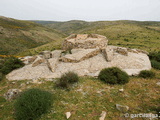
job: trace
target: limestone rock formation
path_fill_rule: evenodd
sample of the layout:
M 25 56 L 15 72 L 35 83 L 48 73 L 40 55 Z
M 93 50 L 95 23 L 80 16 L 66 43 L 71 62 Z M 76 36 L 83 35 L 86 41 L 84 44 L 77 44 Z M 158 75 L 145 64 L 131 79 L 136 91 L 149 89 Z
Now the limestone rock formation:
M 71 35 L 64 40 L 62 47 L 63 50 L 69 50 L 75 48 L 73 49 L 81 48 L 85 49 L 94 48 L 99 48 L 101 49 L 106 47 L 108 42 L 107 38 L 104 36 L 96 34 L 73 34 Z
M 61 47 L 65 50 L 44 51 L 41 55 L 33 56 L 32 61 L 28 62 L 24 67 L 13 71 L 6 76 L 8 80 L 20 80 L 29 79 L 48 78 L 46 79 L 54 78 L 58 78 L 64 73 L 69 71 L 73 71 L 75 72 L 80 76 L 98 76 L 99 72 L 104 68 L 113 67 L 118 67 L 123 70 L 127 72 L 130 75 L 137 75 L 142 70 L 149 70 L 151 69 L 151 65 L 148 55 L 147 57 L 147 52 L 140 50 L 114 46 L 108 45 L 107 44 L 108 40 L 103 36 L 95 34 L 87 35 L 88 34 L 81 35 L 77 34 L 79 35 L 72 35 L 65 39 L 64 44 L 65 45 Z M 70 51 L 71 52 L 65 52 L 67 51 L 69 47 Z M 33 60 L 34 57 L 34 62 Z
M 82 49 L 72 54 L 69 54 L 62 57 L 61 60 L 64 62 L 79 62 L 83 60 L 87 59 L 94 56 L 98 54 L 100 50 L 98 49 Z M 73 49 L 73 51 L 76 51 L 76 49 Z

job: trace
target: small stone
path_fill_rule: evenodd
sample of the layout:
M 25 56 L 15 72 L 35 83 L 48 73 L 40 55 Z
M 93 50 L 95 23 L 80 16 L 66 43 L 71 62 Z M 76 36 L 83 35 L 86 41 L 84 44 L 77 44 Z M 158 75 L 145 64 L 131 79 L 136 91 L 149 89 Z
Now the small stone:
M 23 87 L 27 84 L 24 83 L 23 82 L 20 86 L 21 87 Z
M 122 89 L 119 89 L 119 92 L 123 92 L 124 91 L 123 87 Z
M 45 81 L 53 81 L 53 79 L 51 78 L 46 78 Z
M 15 84 L 17 82 L 12 82 L 12 84 Z
M 69 112 L 64 113 L 66 114 L 66 118 L 69 119 L 71 115 L 71 113 Z
M 160 82 L 157 82 L 156 85 L 160 86 Z
M 42 84 L 42 82 L 37 82 L 37 84 Z
M 102 91 L 97 91 L 98 94 L 101 94 Z
M 32 83 L 38 83 L 39 82 L 38 79 L 33 79 Z
M 29 83 L 31 82 L 26 82 L 27 85 L 31 84 Z
M 102 116 L 98 119 L 101 120 L 105 120 L 106 114 L 105 110 L 104 112 L 103 110 L 100 116 Z
M 4 94 L 5 99 L 10 101 L 11 100 L 16 99 L 14 98 L 18 97 L 21 92 L 21 90 L 19 89 L 9 89 L 7 93 Z
M 127 112 L 129 109 L 129 107 L 124 105 L 116 104 L 116 107 L 119 111 L 123 112 Z
M 27 86 L 27 89 L 31 88 L 31 86 Z
M 75 90 L 78 92 L 82 92 L 84 90 L 80 89 Z

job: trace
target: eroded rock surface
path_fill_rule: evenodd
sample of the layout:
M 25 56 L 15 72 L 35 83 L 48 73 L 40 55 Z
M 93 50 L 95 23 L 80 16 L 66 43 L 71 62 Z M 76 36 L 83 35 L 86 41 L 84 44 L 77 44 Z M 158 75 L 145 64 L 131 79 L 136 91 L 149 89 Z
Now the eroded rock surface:
M 62 57 L 61 60 L 64 62 L 79 62 L 83 60 L 87 59 L 94 56 L 98 54 L 100 50 L 98 49 L 80 49 L 80 50 L 72 54 L 68 54 Z M 74 50 L 72 51 L 76 51 L 77 50 Z
M 77 41 L 75 42 L 77 43 L 73 45 L 81 44 L 83 48 L 77 48 L 77 46 L 73 46 L 76 48 L 70 50 L 70 53 L 66 52 L 63 50 L 56 50 L 49 52 L 44 52 L 43 56 L 36 56 L 36 59 L 34 61 L 30 62 L 22 68 L 13 71 L 6 76 L 8 80 L 18 80 L 31 79 L 44 78 L 48 79 L 53 78 L 58 78 L 64 73 L 70 71 L 76 72 L 79 76 L 98 76 L 99 72 L 104 68 L 113 67 L 118 67 L 123 70 L 127 72 L 130 75 L 137 75 L 142 70 L 150 70 L 151 68 L 151 64 L 146 52 L 140 50 L 114 46 L 107 45 L 107 41 L 105 37 L 103 37 L 102 42 L 105 38 L 106 43 L 102 47 L 98 46 L 99 44 L 93 44 L 94 48 L 87 48 L 82 45 L 85 45 L 87 39 L 94 39 L 92 43 L 96 43 L 96 36 L 98 42 L 102 40 L 100 40 L 99 39 L 99 35 L 95 35 L 90 36 L 86 34 L 82 35 L 73 35 L 66 39 L 66 40 Z M 64 45 L 64 48 L 66 48 L 66 45 Z
M 108 42 L 107 38 L 104 36 L 96 34 L 75 34 L 71 35 L 64 40 L 62 48 L 64 50 L 74 49 L 81 48 L 86 49 L 95 48 L 99 48 L 101 49 L 106 47 Z

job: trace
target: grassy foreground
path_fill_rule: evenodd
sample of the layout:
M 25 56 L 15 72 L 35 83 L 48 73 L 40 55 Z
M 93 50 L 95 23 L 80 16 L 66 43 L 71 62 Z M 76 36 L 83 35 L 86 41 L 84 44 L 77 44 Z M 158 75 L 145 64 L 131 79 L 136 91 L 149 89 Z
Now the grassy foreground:
M 157 73 L 155 79 L 146 79 L 135 77 L 130 77 L 130 82 L 125 85 L 109 85 L 102 82 L 96 78 L 86 77 L 81 77 L 79 83 L 74 85 L 69 91 L 56 88 L 55 86 L 55 82 L 51 81 L 46 81 L 42 79 L 42 84 L 38 84 L 32 83 L 26 84 L 27 80 L 21 81 L 10 81 L 3 79 L 0 83 L 0 120 L 14 120 L 14 110 L 13 106 L 14 100 L 10 102 L 5 100 L 3 96 L 9 89 L 14 89 L 14 88 L 23 90 L 31 88 L 38 88 L 46 90 L 52 93 L 54 97 L 53 107 L 48 113 L 42 116 L 41 120 L 66 120 L 65 112 L 71 112 L 72 116 L 68 120 L 98 120 L 102 111 L 107 111 L 106 120 L 127 120 L 131 118 L 125 118 L 123 113 L 117 110 L 115 106 L 117 104 L 127 105 L 130 108 L 128 112 L 130 114 L 147 113 L 151 113 L 155 114 L 155 108 L 160 104 L 159 102 L 160 86 L 155 84 L 160 81 L 160 71 L 156 70 L 152 70 Z M 134 118 L 137 120 L 146 120 L 146 118 Z M 120 88 L 124 88 L 124 92 L 119 92 Z

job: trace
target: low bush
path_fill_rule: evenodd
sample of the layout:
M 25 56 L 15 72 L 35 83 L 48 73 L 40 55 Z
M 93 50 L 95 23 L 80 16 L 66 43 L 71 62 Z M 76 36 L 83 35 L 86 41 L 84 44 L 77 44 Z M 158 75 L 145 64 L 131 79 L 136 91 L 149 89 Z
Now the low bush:
M 0 82 L 3 78 L 3 75 L 0 71 Z
M 155 77 L 155 73 L 149 70 L 143 70 L 139 73 L 139 77 L 146 78 L 151 78 Z
M 46 113 L 50 108 L 52 104 L 53 99 L 52 98 L 52 94 L 46 91 L 45 91 L 38 89 L 30 89 L 26 91 L 25 91 L 19 96 L 14 104 L 15 112 L 15 118 L 18 120 L 35 120 L 40 118 L 42 114 Z
M 72 72 L 68 72 L 64 74 L 60 77 L 59 82 L 57 85 L 59 87 L 65 88 L 69 88 L 70 85 L 79 81 L 79 77 L 76 73 Z
M 127 73 L 116 67 L 111 67 L 113 68 L 106 68 L 101 70 L 98 76 L 98 78 L 106 83 L 113 84 L 124 84 L 129 82 L 129 77 Z
M 15 57 L 7 57 L 9 58 L 5 58 L 2 62 L 4 63 L 2 64 L 1 65 L 0 72 L 4 73 L 2 74 L 7 74 L 13 70 L 24 66 L 24 63 L 19 59 Z
M 156 110 L 157 113 L 159 117 L 160 115 L 160 106 L 158 106 L 158 108 Z
M 160 51 L 156 52 L 153 52 L 149 53 L 149 56 L 150 60 L 154 60 L 158 62 L 160 62 Z
M 160 70 L 160 62 L 158 62 L 155 60 L 151 60 L 151 64 L 153 68 Z

